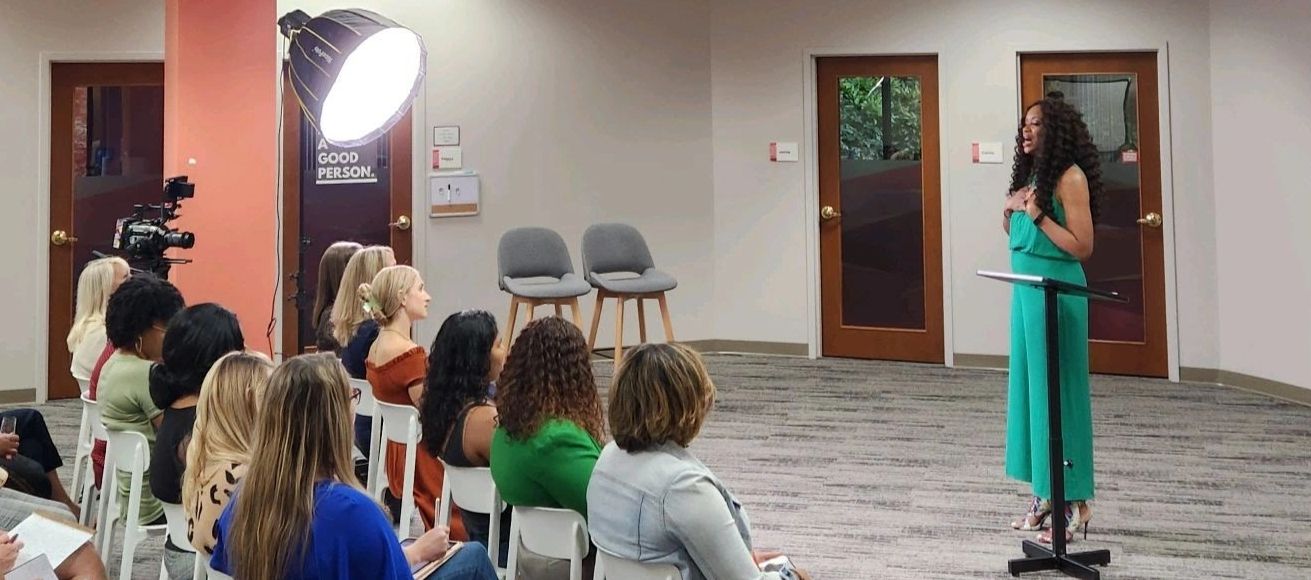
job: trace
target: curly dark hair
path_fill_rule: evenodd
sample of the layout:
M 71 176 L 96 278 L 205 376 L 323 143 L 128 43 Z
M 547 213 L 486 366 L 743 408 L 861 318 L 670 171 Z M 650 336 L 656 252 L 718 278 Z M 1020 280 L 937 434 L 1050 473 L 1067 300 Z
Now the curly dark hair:
M 523 440 L 530 438 L 550 419 L 564 419 L 574 422 L 589 433 L 599 444 L 604 442 L 604 424 L 602 406 L 590 363 L 590 353 L 581 331 L 571 323 L 556 316 L 531 321 L 515 341 L 498 383 L 497 399 L 500 423 L 512 439 Z
M 1023 114 L 1038 106 L 1042 114 L 1042 129 L 1035 154 L 1028 154 L 1023 151 L 1023 135 L 1024 121 L 1022 117 L 1017 132 L 1010 191 L 1015 191 L 1026 186 L 1031 178 L 1036 175 L 1036 200 L 1043 212 L 1055 219 L 1053 197 L 1057 184 L 1064 173 L 1073 165 L 1080 166 L 1088 182 L 1092 220 L 1096 223 L 1099 217 L 1100 201 L 1103 189 L 1098 151 L 1078 110 L 1064 100 L 1063 93 L 1051 92 L 1043 99 L 1026 107 Z
M 488 400 L 488 376 L 491 371 L 491 353 L 497 337 L 497 323 L 492 314 L 481 310 L 471 310 L 452 314 L 444 321 L 431 346 L 424 394 L 420 403 L 420 419 L 423 441 L 431 454 L 438 456 L 442 454 L 452 429 L 461 411 L 471 404 L 482 404 Z
M 180 292 L 169 282 L 150 274 L 137 274 L 124 282 L 111 296 L 108 302 L 105 320 L 107 339 L 117 348 L 128 348 L 134 346 L 143 333 L 154 325 L 167 323 L 185 304 Z
M 199 394 L 203 380 L 215 362 L 228 353 L 245 349 L 244 339 L 236 315 L 222 306 L 211 303 L 203 303 L 186 308 L 174 315 L 168 325 L 162 344 L 163 361 L 151 369 L 149 377 L 149 391 L 154 404 L 162 410 L 183 396 Z

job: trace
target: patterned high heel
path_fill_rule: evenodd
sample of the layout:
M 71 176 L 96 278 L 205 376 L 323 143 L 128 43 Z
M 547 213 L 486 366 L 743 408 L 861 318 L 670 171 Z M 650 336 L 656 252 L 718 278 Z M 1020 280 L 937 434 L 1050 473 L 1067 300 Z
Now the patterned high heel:
M 1066 505 L 1065 513 L 1067 526 L 1065 533 L 1067 543 L 1073 541 L 1075 532 L 1082 529 L 1084 538 L 1086 541 L 1089 524 L 1092 516 L 1092 511 L 1086 502 L 1071 502 Z M 1052 544 L 1052 530 L 1048 530 L 1036 537 L 1038 542 L 1045 544 Z
M 1050 503 L 1034 495 L 1030 504 L 1029 510 L 1024 517 L 1012 521 L 1011 525 L 1013 529 L 1024 531 L 1029 531 L 1042 530 L 1047 519 L 1052 514 L 1052 507 Z

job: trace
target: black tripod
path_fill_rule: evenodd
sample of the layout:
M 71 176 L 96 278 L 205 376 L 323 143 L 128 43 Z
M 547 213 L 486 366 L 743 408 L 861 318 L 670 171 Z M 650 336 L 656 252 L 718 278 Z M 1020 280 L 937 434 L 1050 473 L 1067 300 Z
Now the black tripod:
M 1026 557 L 1008 561 L 1009 572 L 1015 577 L 1022 573 L 1047 570 L 1058 570 L 1067 575 L 1087 580 L 1100 580 L 1100 572 L 1093 565 L 1107 566 L 1110 562 L 1110 550 L 1098 550 L 1076 553 L 1067 553 L 1065 509 L 1064 469 L 1072 464 L 1061 456 L 1063 445 L 1060 389 L 1058 297 L 1062 294 L 1119 302 L 1128 302 L 1116 293 L 1096 290 L 1075 284 L 1039 276 L 980 271 L 977 275 L 1043 289 L 1045 306 L 1049 431 L 1049 468 L 1051 479 L 1053 525 L 1050 548 L 1028 539 L 1022 542 L 1022 549 Z

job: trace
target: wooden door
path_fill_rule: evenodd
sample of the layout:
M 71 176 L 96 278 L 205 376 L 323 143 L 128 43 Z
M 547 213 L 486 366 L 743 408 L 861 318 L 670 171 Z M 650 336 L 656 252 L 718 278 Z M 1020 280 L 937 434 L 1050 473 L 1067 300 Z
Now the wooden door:
M 1069 102 L 1079 109 L 1101 154 L 1102 183 L 1101 216 L 1095 229 L 1093 257 L 1084 265 L 1090 287 L 1116 291 L 1130 299 L 1127 304 L 1090 302 L 1090 364 L 1092 372 L 1161 377 L 1168 376 L 1166 325 L 1163 219 L 1168 219 L 1162 206 L 1157 57 L 1155 52 L 1125 53 L 1034 54 L 1021 56 L 1022 101 L 1025 107 L 1052 91 L 1060 91 Z
M 398 264 L 411 264 L 412 248 L 412 112 L 408 112 L 383 138 L 360 147 L 345 149 L 329 146 L 319 138 L 315 128 L 303 114 L 290 83 L 285 83 L 283 102 L 283 214 L 282 271 L 286 273 L 283 312 L 282 353 L 287 357 L 315 350 L 313 310 L 319 262 L 324 250 L 335 241 L 353 241 L 366 245 L 378 244 L 392 246 Z M 342 155 L 365 157 L 341 162 Z
M 77 277 L 96 252 L 116 254 L 112 246 L 117 218 L 131 216 L 134 204 L 161 203 L 163 188 L 163 142 L 164 68 L 161 62 L 131 63 L 55 63 L 51 64 L 49 315 L 47 383 L 49 399 L 79 397 L 80 390 L 70 373 L 71 356 L 65 340 L 74 316 Z
M 822 338 L 823 356 L 833 356 L 942 363 L 944 355 L 937 56 L 819 58 L 817 66 Z

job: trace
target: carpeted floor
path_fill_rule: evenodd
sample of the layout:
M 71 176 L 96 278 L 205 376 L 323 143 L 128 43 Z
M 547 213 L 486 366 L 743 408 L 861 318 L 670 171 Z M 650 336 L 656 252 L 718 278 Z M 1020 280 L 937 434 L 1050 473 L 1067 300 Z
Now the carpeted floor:
M 1019 541 L 1028 536 L 1007 526 L 1025 507 L 1027 489 L 1003 478 L 1004 373 L 893 363 L 717 355 L 707 357 L 719 390 L 716 408 L 692 449 L 727 483 L 750 510 L 757 547 L 783 549 L 818 579 L 919 578 L 1006 578 L 1006 560 L 1019 555 Z M 1311 578 L 1311 409 L 1223 387 L 1118 377 L 1093 377 L 1098 494 L 1088 541 L 1078 540 L 1071 549 L 1110 548 L 1113 560 L 1105 578 Z M 61 402 L 41 406 L 63 451 L 72 452 L 79 414 L 75 403 Z M 134 578 L 158 578 L 159 541 L 153 541 L 139 549 Z M 611 371 L 609 362 L 597 362 L 597 378 L 603 392 Z M 1061 578 L 1051 573 L 1026 577 Z

